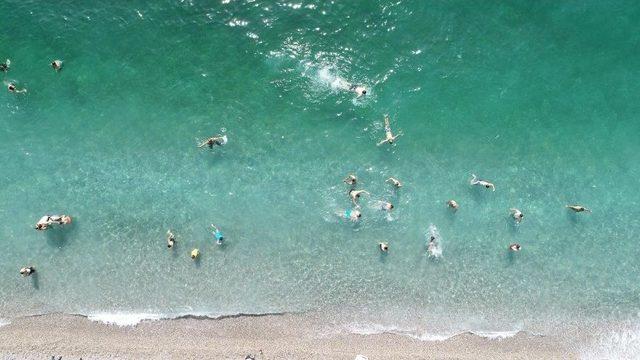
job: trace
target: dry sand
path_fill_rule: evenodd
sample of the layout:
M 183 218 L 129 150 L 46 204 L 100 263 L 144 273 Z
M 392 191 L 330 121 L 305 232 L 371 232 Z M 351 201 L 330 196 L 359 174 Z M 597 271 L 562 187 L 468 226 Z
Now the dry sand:
M 51 314 L 16 319 L 10 324 L 0 328 L 0 359 L 57 359 L 61 356 L 63 360 L 85 359 L 244 359 L 249 354 L 253 354 L 257 360 L 272 359 L 354 359 L 359 353 L 371 359 L 567 359 L 578 358 L 558 339 L 521 333 L 511 338 L 491 340 L 470 334 L 459 335 L 445 341 L 422 341 L 396 334 L 362 335 L 332 332 L 316 318 L 306 315 L 289 315 L 242 316 L 219 319 L 206 319 L 190 318 L 142 322 L 134 327 L 121 327 L 91 321 L 82 316 Z

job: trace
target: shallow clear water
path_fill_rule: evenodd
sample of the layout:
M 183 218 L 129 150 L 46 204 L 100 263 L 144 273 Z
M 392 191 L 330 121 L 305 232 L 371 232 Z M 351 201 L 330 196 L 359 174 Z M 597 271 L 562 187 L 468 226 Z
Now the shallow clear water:
M 0 318 L 54 311 L 77 313 L 127 312 L 171 315 L 189 313 L 221 314 L 302 311 L 330 308 L 337 324 L 367 324 L 434 333 L 464 330 L 527 330 L 545 332 L 560 322 L 601 322 L 635 318 L 639 304 L 638 213 L 640 76 L 638 51 L 640 6 L 633 2 L 593 2 L 569 4 L 519 2 L 499 3 L 398 1 L 344 2 L 202 1 L 98 3 L 86 7 L 27 1 L 0 1 L 0 58 L 11 58 L 12 69 L 3 77 L 29 89 L 23 96 L 4 91 L 0 97 L 1 213 L 7 220 L 0 229 Z M 363 219 L 357 226 L 343 221 L 335 213 L 351 207 L 342 178 L 353 171 L 371 195 L 362 197 Z M 41 233 L 32 226 L 45 213 L 67 213 L 74 216 L 74 227 Z M 426 257 L 425 231 L 435 223 L 443 237 L 443 256 L 435 261 Z M 370 86 L 370 94 L 361 100 L 330 86 L 337 77 Z M 394 131 L 405 133 L 394 146 L 375 146 L 384 136 L 382 119 L 390 113 Z M 230 143 L 213 151 L 196 148 L 197 141 L 225 130 Z M 496 193 L 468 186 L 471 172 L 496 183 Z M 216 247 L 207 228 L 212 221 L 221 227 L 228 241 Z M 397 207 L 389 217 L 372 207 L 380 198 L 392 201 Z M 594 209 L 592 214 L 570 214 L 563 206 L 577 202 Z M 16 271 L 28 263 L 36 266 L 39 276 L 23 280 Z M 513 226 L 507 213 L 514 206 L 526 213 L 521 226 Z M 165 232 L 171 227 L 178 237 L 174 252 L 166 249 Z M 396 193 L 383 181 L 393 175 L 406 185 Z M 57 74 L 47 65 L 54 57 L 64 60 L 64 70 Z M 443 204 L 454 197 L 462 208 L 453 216 Z M 187 256 L 193 247 L 201 248 L 202 259 L 196 264 Z M 523 245 L 520 253 L 508 255 L 507 246 L 515 241 Z M 381 257 L 377 242 L 389 241 L 390 253 Z

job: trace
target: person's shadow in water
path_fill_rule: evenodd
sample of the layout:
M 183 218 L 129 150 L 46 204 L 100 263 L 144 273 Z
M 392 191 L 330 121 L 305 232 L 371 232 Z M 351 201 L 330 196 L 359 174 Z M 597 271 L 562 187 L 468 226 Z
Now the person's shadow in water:
M 510 230 L 512 234 L 516 234 L 519 232 L 519 228 L 520 224 L 514 220 L 515 219 L 511 216 L 510 216 L 505 219 L 506 223 L 506 225 Z
M 513 251 L 507 250 L 507 254 L 506 256 L 508 265 L 513 265 L 515 261 L 516 257 L 516 253 Z
M 570 221 L 572 225 L 577 225 L 579 221 L 578 218 L 577 214 L 573 211 L 570 210 L 566 212 L 568 220 Z
M 31 275 L 31 279 L 32 285 L 34 288 L 34 289 L 39 290 L 39 283 L 38 276 L 38 272 L 36 271 Z
M 380 252 L 379 257 L 379 261 L 384 264 L 387 260 L 388 252 L 379 250 L 381 251 L 378 252 Z
M 72 238 L 77 229 L 77 225 L 74 223 L 62 226 L 56 226 L 49 229 L 45 231 L 48 245 L 58 248 L 63 248 L 66 244 L 69 238 Z
M 492 193 L 493 192 L 489 189 L 485 189 L 484 187 L 478 186 L 469 186 L 469 191 L 471 196 L 476 203 L 482 203 L 486 201 L 486 197 L 490 195 L 486 192 Z

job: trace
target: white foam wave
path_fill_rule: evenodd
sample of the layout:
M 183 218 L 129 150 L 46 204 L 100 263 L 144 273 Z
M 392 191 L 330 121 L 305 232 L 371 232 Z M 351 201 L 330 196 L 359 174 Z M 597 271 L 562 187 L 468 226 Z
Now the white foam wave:
M 622 360 L 629 359 L 640 359 L 640 324 L 625 329 L 615 330 L 608 333 L 600 334 L 593 343 L 580 353 L 580 359 L 586 360 L 607 359 L 618 359 Z
M 11 322 L 8 320 L 0 318 L 0 327 L 5 326 L 10 324 Z
M 88 320 L 100 322 L 107 324 L 121 326 L 121 327 L 128 326 L 134 326 L 145 320 L 154 320 L 152 321 L 163 319 L 163 316 L 158 314 L 146 313 L 99 313 L 93 314 L 87 316 Z
M 368 335 L 383 334 L 385 333 L 406 336 L 422 341 L 444 341 L 456 336 L 468 333 L 492 340 L 509 338 L 518 334 L 521 330 L 501 331 L 477 331 L 473 330 L 463 331 L 454 331 L 447 333 L 436 334 L 417 330 L 418 329 L 403 329 L 396 326 L 389 326 L 378 324 L 370 324 L 366 325 L 358 324 L 351 324 L 344 327 L 348 332 L 361 335 Z

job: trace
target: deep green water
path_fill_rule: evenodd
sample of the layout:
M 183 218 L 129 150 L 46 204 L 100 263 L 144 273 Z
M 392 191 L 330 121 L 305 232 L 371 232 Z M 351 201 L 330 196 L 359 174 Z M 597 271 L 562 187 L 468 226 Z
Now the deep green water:
M 0 213 L 6 220 L 0 228 L 0 318 L 47 312 L 96 313 L 211 314 L 282 312 L 329 309 L 330 323 L 354 329 L 395 329 L 420 335 L 448 333 L 461 330 L 550 332 L 560 323 L 600 323 L 635 319 L 640 303 L 638 279 L 640 108 L 640 5 L 632 1 L 542 2 L 308 1 L 297 3 L 265 1 L 130 1 L 70 3 L 1 0 L 0 59 L 10 58 L 13 66 L 3 79 L 29 88 L 27 94 L 0 93 Z M 354 226 L 334 214 L 351 206 L 341 178 L 354 171 L 371 196 L 362 198 L 363 220 Z M 74 227 L 37 233 L 32 225 L 47 212 L 74 215 Z M 434 223 L 443 237 L 443 257 L 434 261 L 426 257 L 425 230 Z M 330 82 L 338 76 L 371 88 L 364 100 L 331 88 Z M 226 129 L 230 143 L 212 151 L 196 148 L 196 142 Z M 375 146 L 384 135 L 382 121 L 388 112 L 393 129 L 405 133 L 394 146 Z M 496 193 L 469 186 L 471 172 L 496 183 Z M 227 240 L 223 247 L 215 246 L 207 227 L 212 221 L 222 228 Z M 397 207 L 390 217 L 372 208 L 377 199 L 391 200 Z M 593 209 L 593 214 L 570 214 L 563 206 L 577 202 Z M 513 226 L 507 213 L 514 206 L 526 213 L 521 226 Z M 38 278 L 21 279 L 18 269 L 31 263 L 38 269 Z M 164 233 L 171 227 L 178 237 L 175 251 L 167 251 Z M 406 184 L 397 194 L 383 181 L 393 175 Z M 443 203 L 452 197 L 462 205 L 454 216 Z M 55 58 L 64 60 L 64 70 L 57 74 L 47 65 Z M 523 245 L 520 253 L 509 255 L 506 247 L 515 241 Z M 203 255 L 197 265 L 187 255 L 196 246 Z M 390 254 L 380 256 L 377 242 L 389 241 Z

